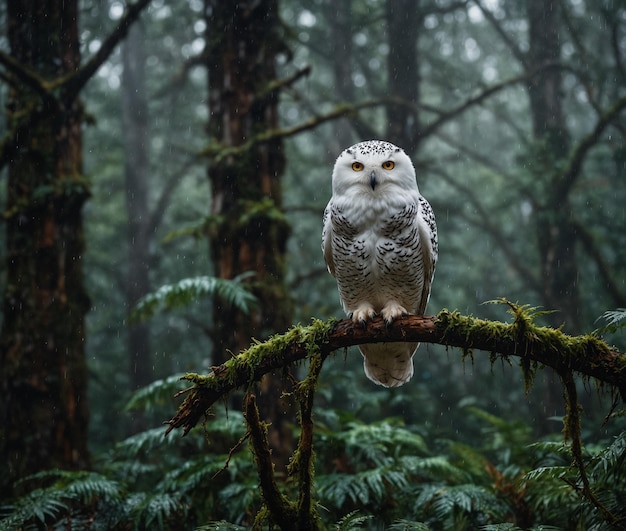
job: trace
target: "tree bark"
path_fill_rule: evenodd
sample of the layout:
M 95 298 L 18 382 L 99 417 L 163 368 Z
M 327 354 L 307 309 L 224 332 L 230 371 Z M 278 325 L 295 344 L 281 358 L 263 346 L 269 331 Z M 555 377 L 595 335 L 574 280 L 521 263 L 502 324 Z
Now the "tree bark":
M 418 49 L 417 45 L 419 24 L 418 1 L 414 0 L 387 0 L 385 4 L 389 51 L 387 61 L 389 95 L 404 102 L 405 105 L 391 103 L 387 107 L 387 140 L 401 147 L 410 155 L 417 151 L 419 140 L 419 117 L 416 111 L 419 100 L 419 78 Z
M 84 248 L 81 208 L 88 194 L 82 171 L 81 105 L 76 99 L 44 98 L 30 87 L 17 83 L 10 89 L 7 119 L 10 128 L 26 114 L 33 113 L 30 128 L 22 130 L 13 148 L 8 170 L 6 289 L 4 296 L 4 318 L 0 343 L 0 388 L 2 392 L 0 427 L 2 464 L 1 493 L 8 493 L 13 480 L 43 469 L 55 467 L 78 469 L 88 466 L 86 373 L 84 319 L 90 304 L 83 285 L 82 259 Z M 77 1 L 43 3 L 37 0 L 7 2 L 8 31 L 12 57 L 39 79 L 54 79 L 76 72 L 80 63 L 77 21 Z
M 530 164 L 532 175 L 537 183 L 534 199 L 534 215 L 540 264 L 540 280 L 544 308 L 559 310 L 546 317 L 553 327 L 563 325 L 568 332 L 579 331 L 582 326 L 578 288 L 578 270 L 576 250 L 576 233 L 568 191 L 563 194 L 560 184 L 563 177 L 558 168 L 563 166 L 571 146 L 562 108 L 562 75 L 560 69 L 548 65 L 557 65 L 561 55 L 559 34 L 560 8 L 558 1 L 527 0 L 527 13 L 529 28 L 529 49 L 526 59 L 526 68 L 532 71 L 542 71 L 541 75 L 532 76 L 527 86 L 532 120 L 534 143 Z M 549 417 L 560 413 L 562 406 L 561 394 L 556 375 L 547 373 L 539 387 L 544 413 L 543 430 L 548 432 L 551 428 Z
M 130 29 L 122 50 L 123 65 L 122 100 L 124 134 L 126 203 L 128 221 L 128 265 L 126 295 L 127 308 L 130 312 L 141 298 L 151 291 L 149 274 L 150 270 L 150 242 L 152 225 L 148 202 L 149 180 L 148 140 L 148 107 L 146 97 L 144 68 L 145 56 L 143 45 L 144 32 L 141 23 L 137 23 Z M 150 331 L 148 323 L 132 323 L 128 327 L 129 379 L 131 391 L 145 386 L 152 381 L 152 368 L 150 344 Z M 134 431 L 140 431 L 141 426 L 134 426 Z
M 537 238 L 541 265 L 542 291 L 545 307 L 559 311 L 549 318 L 554 326 L 564 323 L 569 331 L 580 330 L 582 325 L 580 313 L 576 310 L 580 307 L 578 288 L 578 272 L 576 250 L 576 226 L 573 220 L 568 190 L 564 190 L 560 182 L 565 178 L 558 168 L 562 167 L 572 145 L 562 110 L 562 73 L 556 66 L 560 58 L 559 26 L 560 22 L 560 6 L 558 1 L 528 0 L 527 9 L 529 28 L 529 50 L 527 56 L 527 68 L 531 71 L 541 71 L 541 75 L 531 76 L 528 88 L 534 140 L 536 147 L 531 164 L 538 183 L 544 182 L 536 187 L 538 194 L 534 197 Z M 556 65 L 552 69 L 547 65 Z
M 352 11 L 352 0 L 346 0 L 339 2 L 332 0 L 327 0 L 324 5 L 325 13 L 325 19 L 329 26 L 332 55 L 332 67 L 334 82 L 334 90 L 342 102 L 354 102 L 354 84 L 352 79 L 353 69 L 352 54 L 353 50 Z M 331 153 L 336 154 L 350 146 L 353 142 L 351 120 L 343 118 L 333 121 L 333 127 L 335 132 L 333 141 L 328 148 Z
M 223 363 L 229 352 L 237 352 L 248 345 L 250 337 L 263 338 L 288 326 L 291 321 L 291 301 L 285 282 L 285 254 L 289 227 L 282 213 L 281 180 L 285 164 L 281 136 L 259 143 L 254 143 L 237 155 L 210 158 L 208 168 L 212 194 L 211 223 L 209 234 L 211 255 L 215 277 L 230 279 L 246 273 L 253 292 L 261 303 L 249 316 L 220 300 L 215 300 L 213 312 L 214 363 Z M 210 142 L 224 148 L 242 146 L 256 135 L 279 129 L 278 102 L 280 84 L 276 83 L 276 57 L 286 51 L 280 33 L 277 0 L 226 2 L 218 0 L 206 0 L 207 44 L 206 56 L 209 86 L 209 119 L 208 129 Z M 270 437 L 276 438 L 274 447 L 278 453 L 286 441 L 281 435 L 284 414 L 280 406 L 281 382 L 267 378 L 261 384 L 259 401 L 264 417 L 272 422 Z

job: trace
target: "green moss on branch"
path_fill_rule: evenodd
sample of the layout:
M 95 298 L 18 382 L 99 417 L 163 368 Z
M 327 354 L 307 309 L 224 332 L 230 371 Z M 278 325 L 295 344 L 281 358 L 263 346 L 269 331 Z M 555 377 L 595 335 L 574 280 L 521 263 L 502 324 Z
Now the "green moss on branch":
M 352 345 L 381 342 L 426 342 L 461 348 L 465 354 L 477 350 L 490 353 L 490 359 L 519 357 L 527 387 L 531 382 L 538 365 L 548 365 L 563 374 L 567 371 L 573 371 L 595 379 L 610 386 L 626 398 L 626 355 L 612 349 L 602 340 L 592 335 L 570 336 L 557 329 L 537 325 L 534 321 L 540 313 L 534 308 L 499 301 L 508 305 L 514 320 L 510 323 L 480 319 L 444 309 L 437 316 L 407 316 L 399 318 L 388 327 L 379 316 L 369 322 L 366 327 L 356 326 L 349 320 L 323 322 L 315 319 L 310 326 L 295 326 L 284 334 L 274 336 L 265 342 L 255 342 L 252 346 L 206 375 L 188 374 L 183 378 L 194 385 L 182 392 L 186 397 L 175 416 L 167 422 L 167 432 L 181 426 L 186 434 L 204 415 L 211 405 L 235 389 L 259 380 L 263 375 L 315 355 L 322 361 L 332 352 Z

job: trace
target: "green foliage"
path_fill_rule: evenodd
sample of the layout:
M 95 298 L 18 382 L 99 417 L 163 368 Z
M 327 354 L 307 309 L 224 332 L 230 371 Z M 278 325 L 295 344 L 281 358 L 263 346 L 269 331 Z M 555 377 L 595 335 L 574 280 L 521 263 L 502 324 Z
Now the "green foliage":
M 492 529 L 496 530 L 576 528 L 611 529 L 602 514 L 582 494 L 579 470 L 572 466 L 571 449 L 567 443 L 550 440 L 535 442 L 529 427 L 517 420 L 506 420 L 475 406 L 460 406 L 460 413 L 480 426 L 482 446 L 436 437 L 425 426 L 407 425 L 399 418 L 388 418 L 372 423 L 364 422 L 348 411 L 319 409 L 314 436 L 316 467 L 314 491 L 322 528 L 343 530 L 364 529 L 448 530 Z M 261 503 L 255 464 L 244 446 L 244 421 L 240 412 L 210 418 L 202 430 L 192 430 L 185 438 L 164 436 L 164 428 L 152 428 L 121 441 L 112 451 L 98 458 L 98 472 L 49 471 L 24 479 L 17 487 L 22 494 L 1 507 L 0 530 L 35 529 L 41 526 L 78 529 L 88 520 L 93 529 L 220 529 L 235 530 L 249 528 Z M 584 455 L 587 474 L 593 491 L 615 518 L 626 518 L 622 500 L 626 485 L 626 431 L 622 431 L 604 444 L 587 445 Z M 156 382 L 140 393 L 141 400 L 133 398 L 135 406 L 160 407 L 155 397 L 171 386 L 174 378 Z M 285 479 L 285 491 L 294 490 L 293 478 Z M 525 517 L 528 528 L 514 524 Z
M 73 472 L 58 470 L 53 470 L 36 474 L 22 480 L 16 487 L 27 493 L 11 503 L 0 507 L 0 530 L 35 529 L 45 525 L 67 521 L 71 529 L 79 529 L 83 522 L 88 521 L 91 514 L 102 510 L 106 512 L 105 522 L 110 522 L 109 516 L 116 512 L 110 508 L 121 502 L 123 495 L 122 485 L 100 474 L 89 472 Z
M 188 306 L 192 302 L 197 300 L 201 297 L 216 296 L 228 304 L 234 306 L 247 313 L 253 305 L 257 302 L 255 297 L 241 281 L 250 276 L 249 274 L 243 274 L 232 280 L 221 279 L 216 277 L 203 276 L 184 279 L 174 284 L 163 285 L 157 291 L 142 298 L 138 303 L 132 314 L 133 319 L 140 321 L 148 320 L 160 310 L 170 310 Z
M 603 319 L 608 323 L 593 332 L 598 335 L 602 335 L 608 333 L 615 333 L 625 328 L 626 326 L 626 309 L 622 308 L 619 308 L 615 310 L 607 311 L 598 319 Z
M 369 521 L 374 517 L 370 515 L 360 515 L 358 511 L 352 511 L 343 517 L 337 522 L 336 527 L 336 531 L 352 531 L 357 529 L 361 529 L 364 524 Z
M 581 481 L 568 445 L 553 441 L 543 426 L 546 415 L 561 415 L 560 404 L 544 400 L 554 386 L 549 381 L 526 400 L 522 386 L 512 386 L 510 374 L 469 359 L 462 369 L 439 349 L 424 344 L 416 356 L 416 374 L 411 384 L 391 393 L 363 384 L 358 354 L 328 362 L 316 396 L 317 493 L 326 524 L 342 529 L 386 525 L 388 529 L 438 528 L 436 519 L 460 529 L 482 524 L 487 529 L 520 529 L 513 521 L 523 500 L 528 506 L 536 529 L 601 527 L 599 513 L 579 492 Z M 182 440 L 154 428 L 120 441 L 129 409 L 156 413 L 181 386 L 177 375 L 163 379 L 134 394 L 126 409 L 118 405 L 127 363 L 123 272 L 127 248 L 119 243 L 125 227 L 121 118 L 118 112 L 120 59 L 117 53 L 91 82 L 83 100 L 98 124 L 85 132 L 85 160 L 93 194 L 86 211 L 86 276 L 93 308 L 88 318 L 93 437 L 107 450 L 96 458 L 98 473 L 91 476 L 57 472 L 23 481 L 21 495 L 3 505 L 2 529 L 72 525 L 88 520 L 93 528 L 177 527 L 185 513 L 189 526 L 215 519 L 206 529 L 247 529 L 260 502 L 253 461 L 241 449 L 228 456 L 244 432 L 242 415 L 216 416 Z M 564 169 L 543 140 L 533 141 L 524 87 L 512 86 L 505 93 L 485 101 L 428 137 L 415 158 L 420 189 L 435 207 L 443 249 L 429 308 L 456 307 L 468 312 L 498 310 L 479 302 L 505 294 L 511 300 L 534 297 L 533 306 L 543 304 L 540 252 L 535 235 L 548 235 L 543 222 L 553 222 L 560 212 L 545 212 L 551 179 Z M 210 345 L 177 316 L 155 313 L 184 306 L 200 297 L 216 296 L 247 309 L 254 303 L 244 285 L 214 285 L 212 277 L 195 276 L 210 271 L 199 239 L 211 227 L 224 221 L 206 214 L 209 194 L 204 163 L 194 157 L 206 143 L 206 76 L 193 55 L 193 44 L 205 39 L 201 1 L 155 4 L 143 17 L 147 34 L 151 181 L 151 205 L 165 209 L 160 226 L 155 228 L 154 254 L 150 273 L 157 285 L 185 276 L 192 277 L 150 295 L 137 312 L 138 319 L 159 318 L 152 331 L 160 376 L 209 365 Z M 355 102 L 389 93 L 384 65 L 389 55 L 383 2 L 352 2 L 352 19 L 345 27 L 326 2 L 280 1 L 285 30 L 292 31 L 291 52 L 296 64 L 314 64 L 304 89 L 295 84 L 282 96 L 281 119 L 288 128 L 329 109 L 342 98 Z M 520 67 L 510 50 L 528 45 L 526 12 L 516 2 L 506 1 L 493 8 L 495 19 L 506 25 L 506 42 L 472 3 L 442 8 L 429 1 L 422 4 L 419 46 L 421 117 L 424 124 L 485 86 L 519 74 Z M 283 179 L 286 215 L 269 199 L 241 204 L 240 225 L 286 217 L 293 230 L 288 253 L 288 272 L 297 311 L 294 321 L 341 314 L 334 281 L 326 272 L 319 250 L 320 217 L 330 193 L 330 168 L 340 146 L 334 123 L 286 141 L 287 172 Z M 558 199 L 589 239 L 569 242 L 577 274 L 580 320 L 585 325 L 614 303 L 610 281 L 623 278 L 626 254 L 623 127 L 617 126 L 592 151 L 570 195 Z M 562 35 L 565 65 L 564 108 L 573 142 L 585 136 L 599 114 L 621 90 L 609 37 L 618 38 L 624 7 L 586 1 L 562 5 L 569 19 Z M 607 436 L 594 420 L 605 414 L 586 402 L 590 436 L 584 456 L 592 489 L 611 512 L 620 516 L 619 494 L 624 492 L 624 435 Z M 86 57 L 102 44 L 103 30 L 113 26 L 108 3 L 86 1 L 81 9 L 81 46 Z M 351 116 L 348 139 L 386 135 L 384 108 Z M 351 65 L 351 78 L 362 80 L 346 95 L 338 92 L 333 73 L 337 65 Z M 604 313 L 607 324 L 597 334 L 619 332 L 625 325 L 626 309 Z M 343 32 L 351 39 L 350 56 L 345 62 L 334 39 Z M 471 42 L 480 51 L 475 60 L 465 56 Z M 569 67 L 581 56 L 587 70 Z M 401 518 L 422 518 L 426 525 Z M 53 190 L 40 188 L 42 199 Z

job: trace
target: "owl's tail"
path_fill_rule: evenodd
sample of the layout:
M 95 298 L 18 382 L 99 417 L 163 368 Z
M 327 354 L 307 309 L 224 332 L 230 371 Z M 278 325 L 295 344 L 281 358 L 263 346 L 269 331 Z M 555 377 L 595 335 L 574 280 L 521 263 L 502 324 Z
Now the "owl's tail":
M 364 368 L 366 376 L 375 383 L 387 387 L 398 387 L 409 381 L 413 374 L 413 366 L 412 357 L 420 343 L 380 343 L 374 344 L 359 345 L 359 348 L 364 357 Z

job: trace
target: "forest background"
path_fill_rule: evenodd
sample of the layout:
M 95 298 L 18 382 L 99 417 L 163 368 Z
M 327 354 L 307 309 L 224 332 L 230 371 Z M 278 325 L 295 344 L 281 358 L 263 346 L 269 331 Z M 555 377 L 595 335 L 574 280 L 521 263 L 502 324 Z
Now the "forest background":
M 221 520 L 249 527 L 261 505 L 255 461 L 240 439 L 246 432 L 239 394 L 183 439 L 160 425 L 176 411 L 180 376 L 187 372 L 205 373 L 252 343 L 316 318 L 342 317 L 334 280 L 327 272 L 320 251 L 322 210 L 329 198 L 331 166 L 341 150 L 362 139 L 382 138 L 400 145 L 414 159 L 420 191 L 435 208 L 441 250 L 428 312 L 434 314 L 445 308 L 487 319 L 506 320 L 506 304 L 484 304 L 502 298 L 519 303 L 538 322 L 577 336 L 622 321 L 626 305 L 625 206 L 626 9 L 616 1 L 403 0 L 333 1 L 140 1 L 128 6 L 119 1 L 73 0 L 50 6 L 27 0 L 0 6 L 3 121 L 2 180 L 3 317 L 0 366 L 3 395 L 0 447 L 3 462 L 1 524 L 6 530 L 37 525 L 115 528 L 190 528 Z M 559 375 L 540 367 L 528 388 L 516 361 L 475 352 L 469 357 L 440 345 L 423 344 L 415 357 L 415 377 L 400 389 L 385 390 L 366 380 L 356 348 L 327 359 L 317 385 L 315 406 L 316 496 L 320 525 L 446 529 L 623 526 L 626 441 L 623 415 L 612 392 L 577 379 L 588 477 L 575 467 L 562 432 L 566 407 Z M 298 486 L 285 467 L 299 434 L 287 377 L 274 376 L 256 387 L 262 416 L 273 423 L 268 434 L 282 488 L 293 496 Z M 626 341 L 614 325 L 600 332 L 623 353 Z M 293 367 L 293 377 L 303 378 L 305 367 Z

